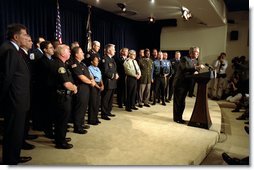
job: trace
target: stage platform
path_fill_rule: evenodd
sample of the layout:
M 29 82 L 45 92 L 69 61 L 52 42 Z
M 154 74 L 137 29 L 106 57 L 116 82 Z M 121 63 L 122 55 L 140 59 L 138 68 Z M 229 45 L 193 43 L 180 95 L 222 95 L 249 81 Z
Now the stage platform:
M 29 142 L 37 147 L 32 150 L 22 150 L 22 156 L 32 156 L 32 160 L 24 164 L 31 165 L 199 165 L 218 141 L 221 128 L 221 112 L 217 103 L 209 99 L 208 102 L 212 125 L 209 130 L 195 127 L 187 126 L 187 124 L 178 124 L 173 121 L 173 102 L 169 103 L 165 106 L 159 104 L 149 107 L 144 107 L 132 112 L 126 112 L 123 108 L 121 109 L 114 105 L 112 113 L 117 116 L 108 121 L 100 119 L 102 123 L 96 126 L 92 126 L 88 129 L 88 133 L 84 135 L 76 134 L 71 131 L 67 133 L 67 137 L 73 138 L 71 142 L 74 146 L 72 149 L 66 150 L 55 149 L 52 141 L 44 137 L 42 132 L 32 131 L 41 137 Z M 186 97 L 186 107 L 183 118 L 188 121 L 191 115 L 195 101 L 195 97 L 192 98 Z

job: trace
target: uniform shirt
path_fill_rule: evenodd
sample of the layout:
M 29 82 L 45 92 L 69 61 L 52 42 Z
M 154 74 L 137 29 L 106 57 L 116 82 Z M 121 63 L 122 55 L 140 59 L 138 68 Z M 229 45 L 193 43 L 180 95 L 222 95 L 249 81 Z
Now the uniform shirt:
M 99 81 L 100 83 L 102 79 L 102 75 L 100 70 L 99 67 L 96 67 L 92 65 L 91 64 L 88 68 L 91 74 L 93 75 L 95 82 L 99 83 Z
M 170 73 L 171 66 L 170 61 L 166 60 L 155 60 L 153 63 L 153 71 L 152 69 L 153 75 L 152 75 L 154 80 L 155 77 L 161 76 L 165 76 L 165 75 Z
M 151 59 L 147 58 L 141 58 L 139 61 L 140 71 L 141 69 L 141 74 L 140 83 L 143 84 L 150 84 L 152 79 L 152 73 L 153 61 Z
M 52 65 L 53 69 L 53 73 L 55 77 L 55 88 L 59 90 L 68 90 L 64 87 L 64 83 L 69 82 L 73 83 L 74 82 L 72 77 L 71 73 L 67 67 L 67 66 L 63 61 L 58 58 L 54 58 L 56 59 L 52 61 L 55 63 Z
M 117 72 L 117 67 L 114 59 L 108 56 L 104 56 L 103 60 L 102 58 L 101 66 L 102 76 L 105 88 L 106 89 L 113 89 L 117 88 L 117 80 L 115 79 Z
M 137 61 L 129 58 L 127 58 L 124 62 L 123 64 L 125 72 L 125 74 L 129 76 L 136 77 L 137 75 L 141 75 L 141 73 L 138 63 L 137 65 Z
M 74 59 L 72 64 L 71 67 L 72 73 L 74 80 L 75 84 L 77 85 L 84 84 L 84 82 L 82 82 L 78 76 L 83 75 L 90 79 L 91 79 L 91 76 L 87 66 L 83 63 L 78 61 L 79 60 Z

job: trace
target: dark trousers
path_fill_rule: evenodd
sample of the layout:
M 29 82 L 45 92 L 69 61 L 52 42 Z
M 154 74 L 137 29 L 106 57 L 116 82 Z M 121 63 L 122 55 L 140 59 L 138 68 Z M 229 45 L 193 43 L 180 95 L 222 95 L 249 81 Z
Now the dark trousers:
M 137 79 L 135 77 L 127 76 L 126 81 L 127 92 L 129 93 L 127 93 L 126 108 L 131 109 L 133 107 L 135 107 L 135 101 L 137 90 Z
M 67 129 L 67 125 L 69 118 L 71 110 L 71 103 L 72 99 L 71 95 L 62 95 L 56 94 L 56 105 L 54 121 L 55 123 L 55 140 L 56 144 L 61 144 L 67 142 L 65 141 Z
M 4 165 L 14 165 L 18 164 L 19 159 L 24 136 L 24 128 L 26 116 L 27 111 L 22 111 L 17 108 L 16 107 L 15 112 L 13 108 L 12 109 L 5 111 L 4 112 L 4 126 L 3 141 L 2 160 Z
M 73 117 L 74 129 L 83 129 L 83 127 L 82 127 L 85 123 L 85 114 L 87 110 L 89 101 L 90 93 L 90 86 L 85 84 L 83 84 L 78 86 L 78 91 L 76 95 L 74 95 L 73 110 Z
M 118 106 L 123 106 L 121 105 L 125 104 L 126 100 L 125 87 L 125 76 L 120 78 L 119 78 L 117 82 L 117 102 Z
M 172 100 L 173 92 L 173 88 L 174 90 L 173 85 L 174 79 L 174 75 L 173 75 L 169 78 L 168 83 L 168 94 L 167 98 L 168 100 Z
M 90 96 L 89 104 L 88 115 L 88 123 L 96 123 L 98 120 L 98 116 L 100 101 L 100 91 L 99 89 L 95 87 L 91 87 Z
M 162 99 L 162 103 L 165 103 L 165 92 L 164 94 L 165 90 L 166 79 L 165 77 L 161 77 L 157 76 L 159 77 L 155 77 L 154 86 L 154 96 L 157 96 L 155 97 L 154 97 L 153 101 L 154 103 L 156 102 L 156 98 L 159 100 Z
M 102 116 L 106 116 L 110 114 L 111 114 L 112 109 L 113 97 L 114 93 L 114 89 L 104 89 L 104 91 L 102 91 L 101 106 L 101 114 Z
M 196 80 L 192 79 L 191 78 L 190 83 L 188 95 L 190 97 L 192 97 L 194 94 L 195 81 Z
M 174 88 L 173 108 L 173 120 L 175 121 L 182 120 L 182 116 L 185 108 L 185 101 L 188 91 L 189 90 L 183 87 L 178 87 L 180 86 Z

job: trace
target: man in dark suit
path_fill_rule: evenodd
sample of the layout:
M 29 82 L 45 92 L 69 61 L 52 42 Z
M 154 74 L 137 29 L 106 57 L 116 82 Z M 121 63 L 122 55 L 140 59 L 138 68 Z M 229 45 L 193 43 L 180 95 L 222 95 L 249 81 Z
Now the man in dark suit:
M 189 51 L 189 56 L 182 57 L 180 60 L 176 74 L 174 80 L 174 90 L 173 109 L 173 120 L 178 123 L 185 123 L 185 122 L 182 118 L 183 113 L 185 108 L 185 99 L 187 95 L 189 88 L 191 81 L 192 83 L 193 78 L 190 77 L 191 75 L 196 74 L 198 70 L 205 68 L 205 66 L 201 64 L 202 65 L 197 65 L 196 61 L 197 61 L 199 54 L 199 48 L 197 47 L 191 47 Z
M 31 157 L 20 157 L 20 154 L 23 141 L 24 133 L 24 129 L 26 114 L 30 107 L 30 80 L 29 69 L 26 63 L 22 57 L 19 53 L 19 46 L 24 42 L 27 35 L 27 31 L 26 27 L 20 24 L 14 24 L 8 26 L 7 33 L 7 37 L 8 41 L 4 42 L 0 48 L 0 107 L 1 111 L 4 115 L 4 124 L 3 145 L 3 149 L 2 154 L 3 164 L 10 165 L 15 165 L 22 162 L 26 162 L 32 159 Z
M 44 42 L 46 40 L 42 37 L 38 37 L 35 43 L 36 47 L 36 49 L 34 51 L 34 60 L 36 60 L 42 57 L 43 56 L 43 52 L 40 46 L 41 42 Z
M 113 117 L 116 115 L 112 114 L 111 115 L 112 106 L 114 91 L 117 87 L 117 80 L 119 77 L 119 76 L 117 72 L 117 67 L 114 59 L 112 58 L 115 54 L 115 45 L 113 44 L 108 44 L 105 46 L 105 50 L 106 54 L 102 60 L 101 68 L 104 85 L 104 91 L 102 91 L 101 110 L 101 118 L 106 120 L 110 120 L 111 119 L 107 116 L 111 116 Z

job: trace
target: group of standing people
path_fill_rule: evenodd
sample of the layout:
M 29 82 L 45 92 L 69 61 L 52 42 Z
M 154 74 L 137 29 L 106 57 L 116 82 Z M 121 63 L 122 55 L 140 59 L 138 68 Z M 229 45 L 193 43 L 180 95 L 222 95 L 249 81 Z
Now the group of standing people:
M 26 27 L 20 24 L 13 24 L 8 27 L 7 34 L 7 40 L 0 48 L 0 95 L 1 113 L 4 117 L 3 152 L 3 164 L 13 165 L 31 160 L 31 157 L 21 157 L 20 152 L 25 139 L 24 132 L 28 133 L 29 125 L 29 119 L 32 118 L 33 125 L 44 132 L 46 137 L 54 139 L 55 147 L 61 149 L 69 149 L 74 146 L 69 143 L 72 138 L 66 138 L 67 128 L 68 122 L 73 122 L 74 128 L 74 133 L 83 134 L 87 133 L 88 126 L 85 121 L 85 114 L 88 114 L 87 124 L 93 125 L 97 125 L 101 123 L 98 118 L 99 108 L 101 108 L 101 119 L 108 120 L 115 116 L 112 112 L 113 96 L 117 88 L 117 103 L 121 109 L 125 104 L 125 110 L 131 112 L 139 109 L 135 106 L 142 107 L 150 107 L 149 102 L 152 82 L 153 84 L 152 92 L 153 97 L 152 101 L 152 105 L 161 102 L 165 106 L 167 101 L 171 100 L 172 94 L 174 94 L 173 115 L 174 121 L 178 123 L 184 123 L 182 116 L 185 106 L 185 99 L 189 89 L 189 85 L 192 80 L 189 76 L 204 68 L 203 64 L 198 64 L 199 47 L 190 47 L 189 56 L 181 57 L 179 50 L 175 54 L 175 58 L 170 61 L 166 53 L 159 51 L 158 54 L 151 58 L 149 49 L 140 50 L 137 57 L 136 50 L 130 50 L 127 48 L 122 48 L 120 52 L 120 56 L 115 56 L 115 44 L 109 44 L 105 45 L 103 58 L 99 54 L 100 44 L 97 40 L 92 43 L 92 49 L 85 54 L 78 43 L 73 44 L 71 48 L 67 45 L 43 40 L 37 44 L 37 48 L 32 54 L 27 53 L 32 47 L 32 41 L 27 31 Z

